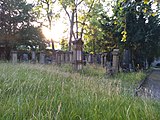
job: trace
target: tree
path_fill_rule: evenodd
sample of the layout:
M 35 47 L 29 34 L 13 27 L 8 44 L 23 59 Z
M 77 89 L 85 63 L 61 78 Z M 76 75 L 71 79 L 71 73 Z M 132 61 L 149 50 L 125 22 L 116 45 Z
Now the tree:
M 64 0 L 59 0 L 59 1 L 63 8 L 65 12 L 69 19 L 70 27 L 69 45 L 69 50 L 71 50 L 71 44 L 73 36 L 75 38 L 73 39 L 82 38 L 83 38 L 84 30 L 86 25 L 87 25 L 86 23 L 91 16 L 90 15 L 91 11 L 92 12 L 94 5 L 95 4 L 99 2 L 99 0 L 66 0 L 68 1 Z
M 114 48 L 118 46 L 117 39 L 117 29 L 115 23 L 114 25 L 114 20 L 113 18 L 108 16 L 109 11 L 109 7 L 107 8 L 108 9 L 104 8 L 104 4 L 108 4 L 106 5 L 110 6 L 112 4 L 110 3 L 97 2 L 93 7 L 91 13 L 90 11 L 90 15 L 91 17 L 87 20 L 88 24 L 85 28 L 85 34 L 84 39 L 86 40 L 85 49 L 88 52 L 93 52 L 95 55 L 95 53 L 104 52 L 108 52 L 112 50 Z
M 28 47 L 32 50 L 44 50 L 46 48 L 46 44 L 48 43 L 46 43 L 44 34 L 42 33 L 41 26 L 38 27 L 30 26 L 26 28 L 23 28 L 20 32 L 21 39 L 18 44 L 15 45 L 18 46 L 22 45 Z
M 114 17 L 116 18 L 117 26 L 119 26 L 119 32 L 121 33 L 121 37 L 120 41 L 121 43 L 121 47 L 125 49 L 130 49 L 131 53 L 132 53 L 132 57 L 135 64 L 135 65 L 138 64 L 142 67 L 143 67 L 143 62 L 147 59 L 149 62 L 150 63 L 153 61 L 154 57 L 158 56 L 158 52 L 157 52 L 160 47 L 159 40 L 160 42 L 159 33 L 160 35 L 159 28 L 160 28 L 159 21 L 159 16 L 152 8 L 153 1 L 147 0 L 148 1 L 143 0 L 145 1 L 130 1 L 118 0 L 115 7 L 114 12 Z
M 47 29 L 48 27 L 51 32 L 52 30 L 53 22 L 53 18 L 60 16 L 59 15 L 58 13 L 57 15 L 54 11 L 54 5 L 56 2 L 56 0 L 37 0 L 37 2 L 34 9 L 35 12 L 38 12 L 38 16 L 36 16 L 40 19 L 44 19 L 43 23 L 44 22 L 47 21 L 48 23 L 48 25 L 46 25 L 41 22 L 41 25 L 43 25 L 47 27 Z M 52 49 L 54 50 L 54 41 L 51 37 L 51 41 L 53 45 L 52 46 L 53 48 Z
M 60 42 L 61 48 L 63 51 L 67 51 L 68 49 L 68 43 L 67 39 L 63 38 L 62 39 Z
M 27 28 L 31 27 L 31 26 L 30 22 L 34 20 L 34 16 L 31 16 L 34 14 L 31 14 L 32 6 L 31 4 L 27 4 L 24 0 L 0 0 L 0 37 L 1 45 L 2 43 L 5 47 L 6 57 L 8 60 L 10 57 L 10 53 L 11 49 L 16 49 L 16 45 L 19 43 L 22 38 L 22 35 L 21 37 L 20 33 L 23 29 L 27 29 Z

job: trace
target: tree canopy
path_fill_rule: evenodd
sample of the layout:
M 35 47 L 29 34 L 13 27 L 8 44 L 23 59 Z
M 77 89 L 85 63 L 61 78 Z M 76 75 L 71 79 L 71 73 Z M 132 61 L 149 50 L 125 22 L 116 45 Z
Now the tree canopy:
M 40 31 L 32 25 L 32 22 L 36 20 L 34 13 L 32 10 L 33 5 L 31 4 L 26 3 L 26 1 L 24 0 L 0 0 L 0 43 L 6 47 L 6 51 L 8 51 L 6 54 L 7 59 L 9 57 L 9 53 L 11 49 L 16 49 L 19 47 L 17 46 L 24 45 L 29 46 L 32 48 L 40 44 L 41 43 Z
M 146 0 L 136 1 L 138 0 L 132 1 L 125 1 L 118 0 L 114 10 L 114 17 L 116 18 L 115 22 L 119 29 L 118 30 L 121 34 L 121 39 L 119 39 L 120 45 L 123 49 L 129 49 L 132 53 L 133 58 L 135 63 L 143 65 L 142 61 L 148 60 L 149 64 L 153 61 L 155 57 L 159 56 L 159 52 L 158 51 L 160 47 L 160 24 L 159 7 L 158 9 L 159 4 L 157 2 L 157 8 L 153 8 L 153 4 L 155 4 L 155 2 L 150 0 L 144 1 Z

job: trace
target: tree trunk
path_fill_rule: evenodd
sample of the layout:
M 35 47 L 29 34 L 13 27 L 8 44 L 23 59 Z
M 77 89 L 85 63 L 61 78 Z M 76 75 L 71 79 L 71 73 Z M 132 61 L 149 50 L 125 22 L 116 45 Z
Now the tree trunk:
M 74 11 L 73 9 L 72 14 L 70 24 L 70 30 L 69 43 L 69 51 L 71 51 L 71 46 L 73 33 L 74 21 Z

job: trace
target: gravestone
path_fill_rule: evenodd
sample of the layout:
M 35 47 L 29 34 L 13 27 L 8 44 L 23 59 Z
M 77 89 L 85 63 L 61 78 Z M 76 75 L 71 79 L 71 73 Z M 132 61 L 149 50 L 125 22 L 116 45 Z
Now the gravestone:
M 107 53 L 104 53 L 104 63 L 103 67 L 105 67 L 107 63 Z
M 45 55 L 44 51 L 41 51 L 40 54 L 40 64 L 45 64 Z
M 89 54 L 88 60 L 91 65 L 93 62 L 93 54 Z
M 11 51 L 12 61 L 13 64 L 17 63 L 17 51 Z
M 87 56 L 85 52 L 82 53 L 83 64 L 85 67 L 87 62 L 86 58 Z
M 104 54 L 102 52 L 101 57 L 101 66 L 105 67 L 104 66 Z
M 31 63 L 36 63 L 36 53 L 37 52 L 33 51 L 30 53 L 32 54 L 32 58 Z
M 99 64 L 101 64 L 101 55 L 99 54 L 97 54 L 97 58 L 96 56 L 97 62 Z
M 26 54 L 25 52 L 22 56 L 22 61 L 24 62 L 28 62 L 29 61 L 28 56 L 27 52 Z
M 52 52 L 52 63 L 56 62 L 56 56 L 57 52 L 58 51 L 54 50 Z
M 113 57 L 112 68 L 113 73 L 117 73 L 119 70 L 119 49 L 114 49 L 112 52 Z
M 65 61 L 65 54 L 62 50 L 61 52 L 61 63 L 64 63 Z
M 88 64 L 89 60 L 89 54 L 87 52 L 85 56 L 86 57 L 86 61 Z
M 128 71 L 132 68 L 129 67 L 131 67 L 130 63 L 131 65 L 131 58 L 130 51 L 128 49 L 124 49 L 123 54 L 122 67 L 123 71 Z
M 73 52 L 71 51 L 69 51 L 69 62 L 72 63 L 73 63 Z
M 106 62 L 106 71 L 107 75 L 111 76 L 112 74 L 113 76 L 113 72 L 111 62 L 107 61 L 109 62 Z
M 69 59 L 69 55 L 70 55 L 68 51 L 66 52 L 65 53 L 65 61 L 67 64 L 70 60 Z
M 83 45 L 83 41 L 80 39 L 76 39 L 78 40 L 73 41 L 73 66 L 74 70 L 81 70 L 83 65 L 82 52 Z
M 57 65 L 61 65 L 61 54 L 62 52 L 61 51 L 57 51 L 56 54 L 56 63 Z

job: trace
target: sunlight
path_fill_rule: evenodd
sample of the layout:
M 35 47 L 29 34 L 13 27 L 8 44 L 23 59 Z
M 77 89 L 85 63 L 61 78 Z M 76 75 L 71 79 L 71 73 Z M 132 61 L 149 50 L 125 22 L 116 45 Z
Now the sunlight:
M 44 26 L 42 27 L 42 31 L 47 40 L 51 40 L 51 39 L 57 42 L 59 42 L 62 38 L 67 36 L 67 33 L 63 32 L 67 29 L 67 26 L 64 24 L 63 24 L 62 20 L 58 20 L 60 21 L 55 21 L 53 27 L 52 25 L 52 29 L 50 32 L 49 28 L 48 28 Z
M 52 33 L 53 31 L 51 29 L 51 31 L 46 27 L 43 26 L 42 29 L 42 31 L 47 40 L 51 41 L 49 40 L 53 39 Z
M 47 41 L 49 41 L 49 46 L 47 46 L 47 49 L 52 49 L 52 44 L 51 40 L 55 41 L 54 42 L 54 46 L 55 50 L 57 50 L 61 49 L 60 40 L 61 40 L 63 36 L 63 32 L 62 34 L 61 32 L 64 27 L 65 26 L 54 26 L 54 29 L 50 31 L 48 28 L 43 26 L 42 29 L 42 31 Z

